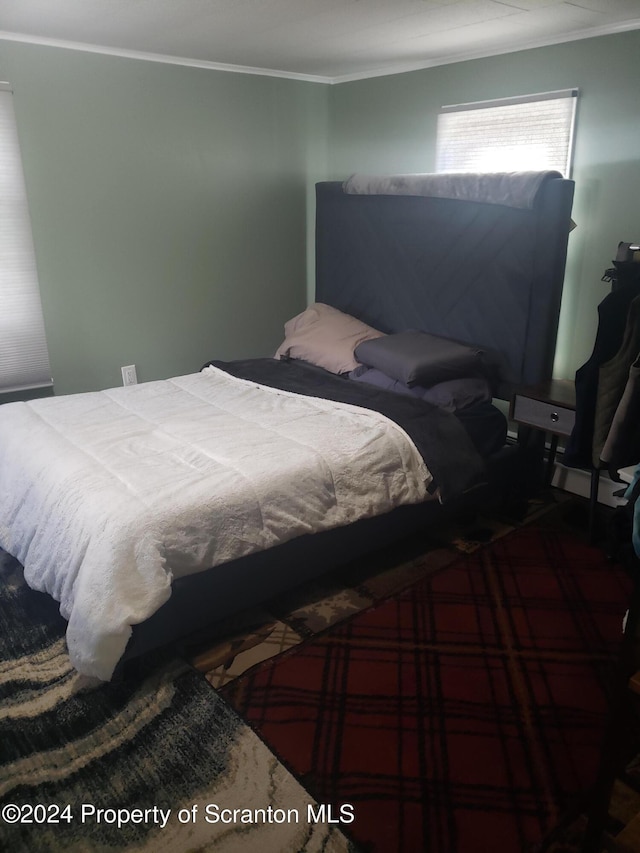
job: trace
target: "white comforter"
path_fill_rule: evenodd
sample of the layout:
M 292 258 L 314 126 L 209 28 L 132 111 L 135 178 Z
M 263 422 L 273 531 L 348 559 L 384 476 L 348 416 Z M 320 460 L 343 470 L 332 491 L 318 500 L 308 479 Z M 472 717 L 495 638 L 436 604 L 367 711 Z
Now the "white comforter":
M 55 597 L 68 624 L 67 642 L 72 664 L 81 672 L 108 681 L 125 648 L 133 625 L 147 619 L 170 597 L 172 578 L 196 572 L 309 533 L 343 525 L 401 504 L 424 500 L 431 477 L 412 442 L 398 426 L 375 412 L 259 386 L 210 367 L 201 373 L 123 388 L 0 406 L 0 546 L 23 562 L 28 585 Z

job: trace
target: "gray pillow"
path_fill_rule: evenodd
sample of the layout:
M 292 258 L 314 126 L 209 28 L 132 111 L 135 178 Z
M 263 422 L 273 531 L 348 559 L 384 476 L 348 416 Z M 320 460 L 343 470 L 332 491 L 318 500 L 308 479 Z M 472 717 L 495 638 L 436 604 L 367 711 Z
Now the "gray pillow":
M 418 331 L 407 331 L 361 342 L 356 348 L 354 354 L 358 362 L 377 369 L 408 386 L 418 385 L 429 387 L 437 383 L 457 378 L 478 375 L 483 372 L 483 350 L 448 339 Z
M 378 370 L 362 365 L 349 373 L 350 379 L 372 385 L 382 389 L 416 397 L 451 412 L 459 411 L 477 403 L 488 402 L 492 400 L 492 392 L 489 382 L 483 377 L 462 377 L 438 383 L 428 388 L 416 385 L 411 387 L 392 378 Z

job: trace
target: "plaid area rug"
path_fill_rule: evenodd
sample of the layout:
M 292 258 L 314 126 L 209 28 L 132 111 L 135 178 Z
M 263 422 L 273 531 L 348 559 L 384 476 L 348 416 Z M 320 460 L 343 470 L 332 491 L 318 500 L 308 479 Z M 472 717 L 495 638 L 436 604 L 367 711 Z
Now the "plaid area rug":
M 114 684 L 94 683 L 78 675 L 70 666 L 64 643 L 64 624 L 52 599 L 26 588 L 19 564 L 0 553 L 0 847 L 2 851 L 33 853 L 120 851 L 248 853 L 349 853 L 353 846 L 253 732 L 210 687 L 205 678 L 176 659 L 155 658 Z
M 356 818 L 349 831 L 363 850 L 379 853 L 426 851 L 437 853 L 520 853 L 537 849 L 564 809 L 577 801 L 594 779 L 606 709 L 630 586 L 626 573 L 607 562 L 603 553 L 556 527 L 531 525 L 496 541 L 413 585 L 406 591 L 343 622 L 321 635 L 261 664 L 223 687 L 220 691 L 303 782 L 313 796 L 339 807 L 352 804 Z
M 422 578 L 432 575 L 456 560 L 461 553 L 471 553 L 517 528 L 554 514 L 568 503 L 568 495 L 556 490 L 551 490 L 539 499 L 530 502 L 525 515 L 517 518 L 493 510 L 490 514 L 458 519 L 436 528 L 428 527 L 422 532 L 303 584 L 260 607 L 235 615 L 216 629 L 217 639 L 207 638 L 191 647 L 187 656 L 195 668 L 203 672 L 214 687 L 220 688 L 256 665 L 282 652 L 393 595 L 397 594 Z

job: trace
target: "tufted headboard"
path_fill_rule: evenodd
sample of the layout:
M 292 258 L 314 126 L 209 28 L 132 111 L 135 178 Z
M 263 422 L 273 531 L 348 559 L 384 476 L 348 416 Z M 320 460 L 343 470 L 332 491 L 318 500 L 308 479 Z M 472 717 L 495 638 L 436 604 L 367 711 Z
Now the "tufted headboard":
M 501 204 L 416 195 L 347 194 L 341 182 L 323 182 L 316 185 L 316 300 L 329 304 L 387 333 L 415 329 L 482 346 L 493 353 L 501 365 L 501 379 L 496 396 L 509 400 L 514 385 L 534 383 L 551 377 L 563 283 L 574 183 L 558 177 L 542 182 L 531 208 L 512 207 Z

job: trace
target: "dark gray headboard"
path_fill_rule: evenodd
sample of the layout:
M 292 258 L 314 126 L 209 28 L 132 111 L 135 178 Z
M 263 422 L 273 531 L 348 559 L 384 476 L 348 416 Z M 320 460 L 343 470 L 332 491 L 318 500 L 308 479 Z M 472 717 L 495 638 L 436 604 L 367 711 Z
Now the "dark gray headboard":
M 387 332 L 416 329 L 485 347 L 498 353 L 503 365 L 503 380 L 496 395 L 508 400 L 514 385 L 534 383 L 551 377 L 564 272 L 574 185 L 571 180 L 553 179 L 543 182 L 532 209 L 513 208 L 504 205 L 419 196 L 373 195 L 351 195 L 344 193 L 340 182 L 317 183 L 316 254 L 316 298 Z

